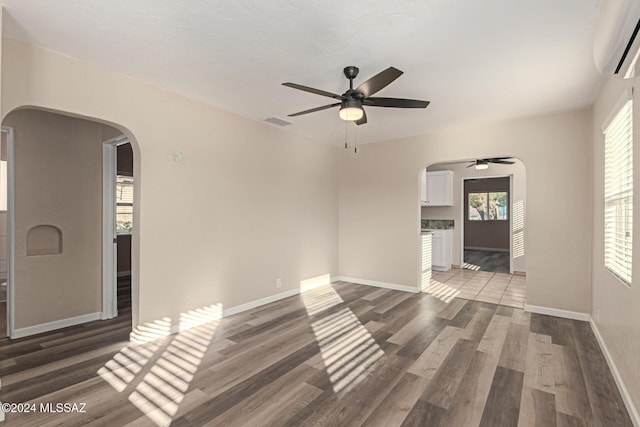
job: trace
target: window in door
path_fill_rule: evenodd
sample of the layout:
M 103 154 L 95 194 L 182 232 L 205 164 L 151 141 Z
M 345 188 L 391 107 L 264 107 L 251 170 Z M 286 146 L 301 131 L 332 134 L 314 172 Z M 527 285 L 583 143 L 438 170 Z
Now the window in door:
M 472 221 L 499 220 L 508 220 L 508 197 L 507 192 L 473 192 L 468 194 L 468 219 Z

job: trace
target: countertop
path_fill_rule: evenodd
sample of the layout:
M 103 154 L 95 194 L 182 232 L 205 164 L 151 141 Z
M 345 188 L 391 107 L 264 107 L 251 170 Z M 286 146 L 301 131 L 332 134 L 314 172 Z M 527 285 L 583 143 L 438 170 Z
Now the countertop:
M 436 229 L 441 230 L 454 229 L 454 220 L 430 219 L 421 219 L 421 230 L 432 230 Z

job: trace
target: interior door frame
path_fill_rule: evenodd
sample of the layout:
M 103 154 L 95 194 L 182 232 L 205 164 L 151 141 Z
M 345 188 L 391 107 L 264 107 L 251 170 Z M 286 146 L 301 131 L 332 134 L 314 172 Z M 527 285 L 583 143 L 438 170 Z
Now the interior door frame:
M 14 128 L 2 125 L 0 130 L 7 133 L 7 249 L 7 323 L 7 328 L 6 335 L 11 338 L 15 338 L 15 294 L 14 290 L 15 282 L 14 276 L 15 260 L 15 211 L 14 207 L 15 195 L 15 183 L 14 160 L 15 156 L 14 147 Z
M 103 142 L 102 149 L 103 153 L 102 182 L 103 189 L 102 254 L 102 306 L 101 319 L 109 319 L 117 317 L 118 313 L 117 306 L 117 243 L 116 220 L 116 202 L 115 197 L 117 169 L 117 146 L 131 142 L 123 135 Z
M 465 261 L 464 262 L 465 224 L 465 209 L 467 201 L 465 199 L 465 181 L 469 180 L 480 179 L 502 178 L 509 177 L 509 215 L 508 219 L 509 227 L 509 258 L 510 262 L 509 271 L 512 275 L 514 271 L 513 246 L 513 226 L 512 222 L 513 212 L 513 174 L 502 174 L 504 175 L 479 176 L 461 177 L 461 207 L 460 228 L 461 232 L 460 239 L 460 254 L 461 268 L 464 269 Z

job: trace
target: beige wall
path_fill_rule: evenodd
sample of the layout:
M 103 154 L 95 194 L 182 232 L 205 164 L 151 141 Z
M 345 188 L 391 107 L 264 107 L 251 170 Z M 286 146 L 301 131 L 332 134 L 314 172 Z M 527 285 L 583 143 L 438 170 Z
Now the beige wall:
M 617 106 L 625 91 L 638 83 L 639 79 L 629 80 L 611 78 L 605 85 L 593 108 L 593 227 L 593 259 L 592 263 L 593 279 L 593 308 L 592 315 L 637 408 L 640 408 L 640 364 L 637 359 L 640 352 L 640 289 L 638 285 L 640 274 L 640 254 L 637 243 L 637 233 L 633 251 L 633 280 L 630 287 L 624 284 L 612 275 L 604 266 L 604 227 L 603 218 L 604 202 L 603 198 L 604 190 L 604 141 L 602 133 L 602 126 Z M 640 189 L 640 145 L 638 141 L 640 117 L 639 98 L 637 90 L 634 99 L 634 188 Z M 640 198 L 637 191 L 634 195 L 634 230 L 640 229 Z
M 527 303 L 537 305 L 589 313 L 591 306 L 590 284 L 591 212 L 591 117 L 589 109 L 568 113 L 542 116 L 476 127 L 458 131 L 365 145 L 356 154 L 342 152 L 340 159 L 340 239 L 339 243 L 340 273 L 346 276 L 418 287 L 419 225 L 420 216 L 419 197 L 419 178 L 421 169 L 426 165 L 460 159 L 501 156 L 516 156 L 526 165 L 527 237 L 525 246 L 528 292 Z
M 101 216 L 102 186 L 101 182 L 102 142 L 101 126 L 97 123 L 42 111 L 25 109 L 11 112 L 2 123 L 14 129 L 15 173 L 15 326 L 19 328 L 101 311 Z M 37 225 L 53 225 L 62 231 L 62 254 L 27 256 L 27 231 Z
M 337 274 L 337 203 L 338 149 L 315 143 L 267 124 L 248 120 L 158 89 L 139 81 L 95 67 L 87 63 L 4 38 L 2 85 L 2 115 L 19 106 L 34 105 L 94 118 L 121 125 L 134 144 L 136 191 L 136 227 L 133 237 L 133 287 L 139 286 L 139 313 L 134 309 L 134 317 L 143 322 L 170 317 L 176 322 L 181 312 L 220 302 L 226 308 L 297 288 L 300 280 L 326 273 Z M 183 152 L 183 162 L 174 162 L 173 152 Z M 283 287 L 275 288 L 277 277 L 282 277 Z M 28 312 L 42 309 L 33 305 Z
M 463 203 L 462 192 L 462 183 L 464 178 L 483 177 L 509 175 L 513 177 L 512 211 L 517 213 L 513 223 L 514 271 L 521 272 L 526 272 L 526 251 L 521 251 L 526 237 L 526 168 L 520 159 L 515 158 L 513 165 L 492 164 L 489 169 L 483 170 L 470 169 L 466 167 L 468 163 L 450 165 L 436 164 L 429 165 L 428 170 L 452 170 L 454 174 L 454 192 L 453 207 L 422 207 L 421 211 L 423 219 L 454 219 L 456 225 L 453 232 L 453 255 L 452 264 L 461 265 L 462 243 L 461 230 L 459 226 L 462 216 Z M 446 163 L 457 161 L 461 159 L 449 158 Z

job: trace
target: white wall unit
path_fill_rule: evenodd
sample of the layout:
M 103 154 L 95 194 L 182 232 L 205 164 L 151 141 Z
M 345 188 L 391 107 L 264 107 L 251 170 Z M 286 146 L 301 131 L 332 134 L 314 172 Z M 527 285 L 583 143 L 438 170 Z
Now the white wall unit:
M 451 268 L 452 252 L 452 230 L 430 230 L 432 234 L 432 245 L 431 252 L 432 270 L 447 271 Z
M 447 171 L 439 171 L 427 172 L 424 174 L 424 178 L 421 182 L 421 200 L 423 206 L 453 206 L 453 171 L 445 170 Z

